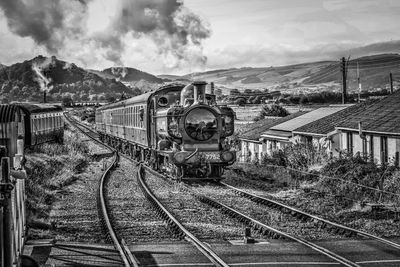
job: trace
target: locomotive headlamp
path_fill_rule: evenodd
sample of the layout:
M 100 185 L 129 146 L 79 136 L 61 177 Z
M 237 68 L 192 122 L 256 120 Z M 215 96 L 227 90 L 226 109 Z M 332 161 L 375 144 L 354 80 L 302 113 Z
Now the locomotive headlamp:
M 232 152 L 230 151 L 226 151 L 221 154 L 221 159 L 226 162 L 229 162 L 233 160 L 234 158 L 234 156 Z
M 174 158 L 176 162 L 181 164 L 185 162 L 186 158 L 186 153 L 182 152 L 177 152 L 174 156 Z

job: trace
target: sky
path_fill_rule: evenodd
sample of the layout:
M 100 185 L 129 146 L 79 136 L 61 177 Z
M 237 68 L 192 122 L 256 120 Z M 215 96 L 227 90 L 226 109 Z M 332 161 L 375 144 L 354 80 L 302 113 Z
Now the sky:
M 8 65 L 30 59 L 40 54 L 46 56 L 54 55 L 63 60 L 69 61 L 86 68 L 101 69 L 113 66 L 125 66 L 132 67 L 154 74 L 184 74 L 197 71 L 236 67 L 260 67 L 293 64 L 323 60 L 337 60 L 342 56 L 359 56 L 366 54 L 389 52 L 400 52 L 400 1 L 394 0 L 183 0 L 0 0 L 0 63 Z

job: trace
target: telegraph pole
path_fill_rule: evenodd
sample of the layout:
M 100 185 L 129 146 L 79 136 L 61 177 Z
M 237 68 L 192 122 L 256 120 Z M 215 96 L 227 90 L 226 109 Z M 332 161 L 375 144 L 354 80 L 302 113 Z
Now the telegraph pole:
M 359 69 L 359 65 L 357 61 L 357 73 L 358 89 L 359 89 L 358 94 L 358 103 L 362 102 L 361 101 L 361 89 L 362 91 L 360 77 Z
M 393 94 L 393 76 L 391 71 L 389 76 L 390 82 L 390 93 Z
M 345 104 L 347 99 L 347 82 L 346 84 L 347 74 L 346 61 L 345 57 L 342 57 L 341 61 L 342 79 L 342 104 Z

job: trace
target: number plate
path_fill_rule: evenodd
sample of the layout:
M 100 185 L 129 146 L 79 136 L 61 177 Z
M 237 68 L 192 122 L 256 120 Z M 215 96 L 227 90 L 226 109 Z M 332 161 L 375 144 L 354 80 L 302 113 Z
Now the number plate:
M 202 152 L 198 153 L 200 154 L 199 156 L 204 159 L 208 161 L 211 161 L 220 160 L 220 156 L 219 153 L 215 152 Z

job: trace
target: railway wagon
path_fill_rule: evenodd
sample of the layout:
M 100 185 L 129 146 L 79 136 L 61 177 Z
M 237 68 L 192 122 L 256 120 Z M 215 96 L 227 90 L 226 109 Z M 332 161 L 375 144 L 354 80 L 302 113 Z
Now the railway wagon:
M 7 156 L 11 158 L 17 153 L 17 144 L 18 140 L 23 140 L 25 148 L 34 146 L 46 142 L 56 141 L 59 142 L 63 140 L 63 131 L 64 125 L 62 115 L 62 108 L 57 106 L 38 104 L 16 103 L 14 104 L 0 105 L 0 145 L 7 147 Z
M 221 177 L 224 167 L 230 165 L 236 160 L 235 154 L 225 143 L 225 139 L 234 133 L 234 113 L 231 108 L 215 104 L 215 96 L 212 89 L 210 94 L 206 94 L 206 82 L 195 82 L 188 85 L 178 84 L 170 84 L 148 93 L 122 101 L 98 108 L 96 112 L 96 129 L 102 141 L 106 142 L 124 153 L 130 155 L 137 160 L 145 162 L 154 168 L 167 173 L 176 178 L 190 177 L 207 178 L 216 178 Z
M 61 107 L 56 105 L 42 104 L 18 103 L 17 106 L 23 111 L 24 115 L 24 121 L 26 130 L 25 133 L 25 146 L 29 147 L 48 142 L 62 142 L 63 139 L 64 129 L 63 111 Z

